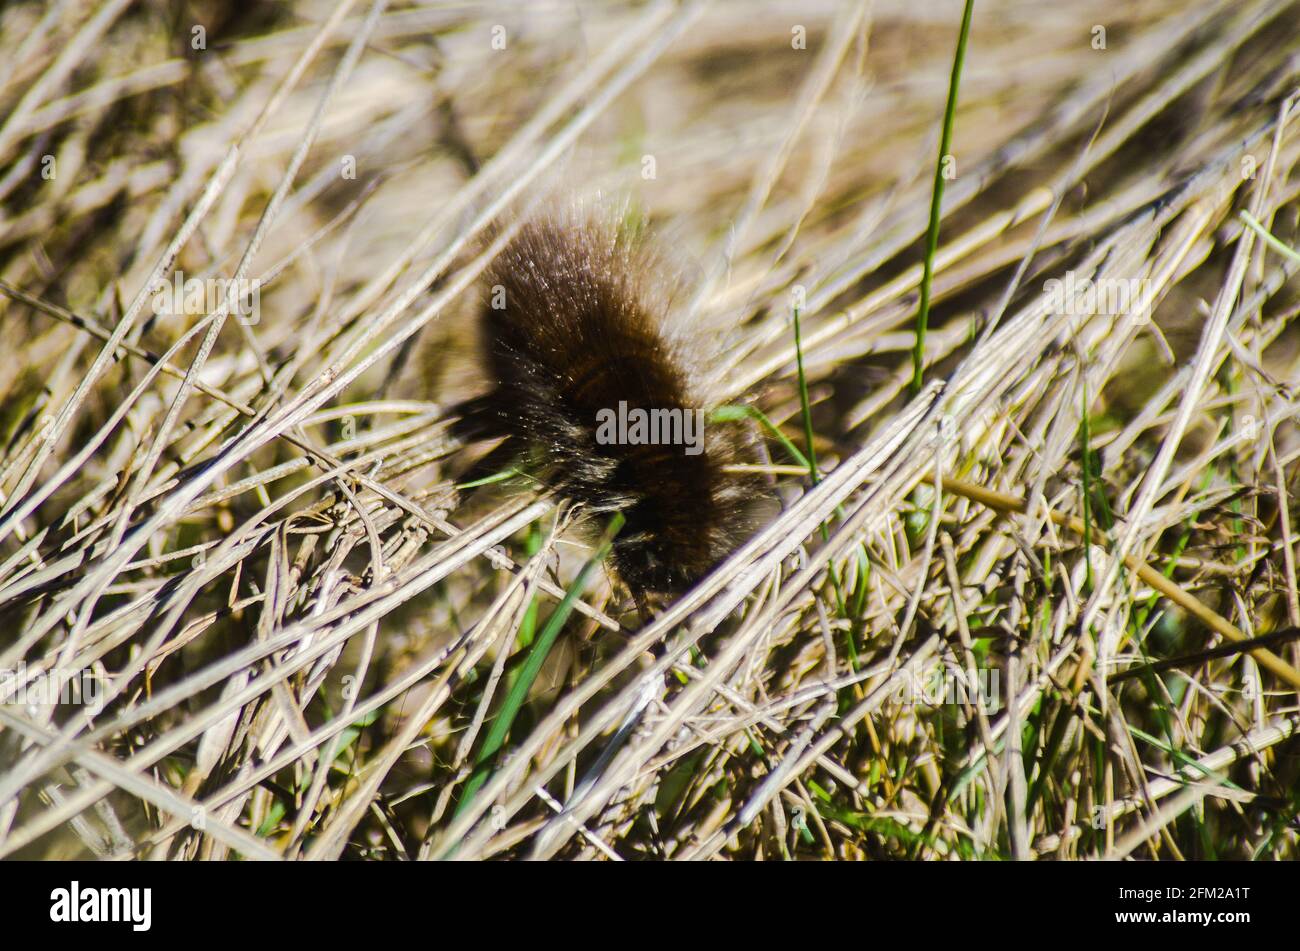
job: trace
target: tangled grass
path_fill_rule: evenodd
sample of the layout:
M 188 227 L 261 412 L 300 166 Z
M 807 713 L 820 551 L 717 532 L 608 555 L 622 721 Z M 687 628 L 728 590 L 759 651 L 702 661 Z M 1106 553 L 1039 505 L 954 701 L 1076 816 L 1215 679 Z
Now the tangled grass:
M 1300 823 L 1295 481 L 1300 467 L 1298 297 L 1300 4 L 1288 0 L 980 1 L 958 87 L 949 88 L 962 2 L 419 3 L 68 1 L 8 4 L 0 16 L 0 314 L 9 355 L 0 364 L 0 671 L 0 855 L 191 858 L 1296 858 Z M 706 581 L 645 619 L 593 559 L 591 519 L 545 489 L 457 484 L 480 448 L 458 443 L 449 409 L 482 388 L 472 329 L 479 274 L 529 209 L 559 192 L 624 204 L 688 262 L 695 318 L 726 341 L 721 377 L 735 402 L 765 414 L 782 511 Z M 40 686 L 91 685 L 92 705 L 22 702 Z M 919 289 L 931 272 L 921 386 L 912 385 Z M 926 240 L 937 167 L 944 190 L 934 255 Z M 946 101 L 957 91 L 951 153 L 937 157 Z

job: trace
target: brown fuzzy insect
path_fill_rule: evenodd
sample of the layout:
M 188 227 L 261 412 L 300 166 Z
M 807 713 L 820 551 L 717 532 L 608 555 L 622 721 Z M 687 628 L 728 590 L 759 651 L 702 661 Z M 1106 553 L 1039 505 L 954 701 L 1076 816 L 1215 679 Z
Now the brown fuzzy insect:
M 728 464 L 755 458 L 750 432 L 734 423 L 707 423 L 700 342 L 670 324 L 674 289 L 663 281 L 670 267 L 639 238 L 578 208 L 530 220 L 496 260 L 487 277 L 489 291 L 481 317 L 488 366 L 496 388 L 484 402 L 489 431 L 529 444 L 540 457 L 546 476 L 564 495 L 595 513 L 622 511 L 627 521 L 613 545 L 612 566 L 637 599 L 682 592 L 704 576 L 753 530 L 755 502 L 769 494 L 761 478 L 724 471 Z M 691 445 L 608 440 L 610 417 L 634 418 L 635 411 L 678 410 L 686 427 L 689 413 L 703 432 Z

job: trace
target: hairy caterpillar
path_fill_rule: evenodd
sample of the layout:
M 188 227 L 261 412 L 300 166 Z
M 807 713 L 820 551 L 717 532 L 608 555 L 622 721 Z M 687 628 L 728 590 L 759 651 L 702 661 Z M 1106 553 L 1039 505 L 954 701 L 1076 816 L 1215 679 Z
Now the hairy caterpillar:
M 638 599 L 680 593 L 705 575 L 752 531 L 757 509 L 768 495 L 765 482 L 753 474 L 728 471 L 729 464 L 754 461 L 755 447 L 745 427 L 706 420 L 711 401 L 705 380 L 701 341 L 670 321 L 675 292 L 665 260 L 640 237 L 588 211 L 571 208 L 529 220 L 493 263 L 487 274 L 488 293 L 480 315 L 486 362 L 494 389 L 483 402 L 479 416 L 488 432 L 530 446 L 548 481 L 565 496 L 596 513 L 621 511 L 627 520 L 610 553 L 613 569 Z

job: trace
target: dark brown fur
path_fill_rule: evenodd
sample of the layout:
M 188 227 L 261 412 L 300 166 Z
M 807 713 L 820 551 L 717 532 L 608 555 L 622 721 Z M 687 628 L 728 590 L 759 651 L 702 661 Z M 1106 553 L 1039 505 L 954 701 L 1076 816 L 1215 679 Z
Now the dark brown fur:
M 762 491 L 761 480 L 725 473 L 724 465 L 748 457 L 746 432 L 734 424 L 704 424 L 704 452 L 691 456 L 679 445 L 602 445 L 596 440 L 597 413 L 625 401 L 630 409 L 708 409 L 707 395 L 696 390 L 694 362 L 698 349 L 687 337 L 669 332 L 664 321 L 672 300 L 661 282 L 664 265 L 640 242 L 606 223 L 573 211 L 527 223 L 491 268 L 482 318 L 489 367 L 496 384 L 487 411 L 502 434 L 517 437 L 542 453 L 547 477 L 568 497 L 595 512 L 623 511 L 627 522 L 613 546 L 612 566 L 636 596 L 677 593 L 691 586 L 734 549 L 751 528 L 746 513 Z

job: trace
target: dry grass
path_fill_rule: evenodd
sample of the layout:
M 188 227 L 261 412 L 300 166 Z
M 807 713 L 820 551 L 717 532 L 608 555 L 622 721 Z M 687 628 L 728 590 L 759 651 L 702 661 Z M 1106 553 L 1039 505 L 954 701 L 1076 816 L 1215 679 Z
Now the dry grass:
M 1296 858 L 1300 831 L 1295 483 L 1300 463 L 1297 261 L 1243 222 L 1246 211 L 1285 245 L 1298 245 L 1300 4 L 1286 0 L 978 2 L 963 79 L 934 277 L 926 387 L 910 396 L 912 342 L 937 146 L 961 2 L 552 4 L 67 2 L 8 4 L 0 18 L 0 319 L 10 355 L 0 363 L 0 671 L 0 693 L 90 670 L 104 706 L 0 705 L 0 855 L 219 858 L 988 858 Z M 602 572 L 595 574 L 476 795 L 462 796 L 486 733 L 537 635 L 591 552 L 584 514 L 527 489 L 458 491 L 455 480 L 481 448 L 457 444 L 446 408 L 481 388 L 471 329 L 477 276 L 529 208 L 557 193 L 628 205 L 688 262 L 696 319 L 725 339 L 725 388 L 804 443 L 791 307 L 798 304 L 819 483 L 770 443 L 784 510 L 705 582 L 644 624 Z M 157 314 L 153 290 L 174 273 L 260 281 L 256 322 L 223 308 Z M 1107 288 L 1142 280 L 1150 308 L 1052 294 L 1066 275 Z M 973 678 L 997 690 L 996 702 L 929 703 L 912 688 Z

